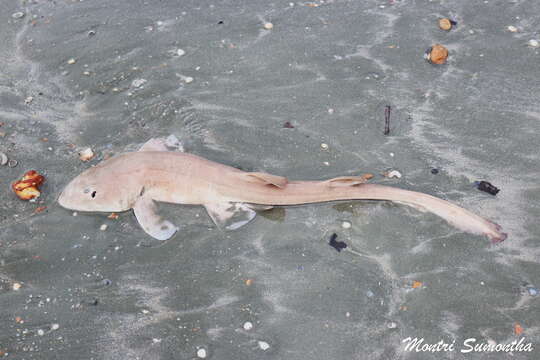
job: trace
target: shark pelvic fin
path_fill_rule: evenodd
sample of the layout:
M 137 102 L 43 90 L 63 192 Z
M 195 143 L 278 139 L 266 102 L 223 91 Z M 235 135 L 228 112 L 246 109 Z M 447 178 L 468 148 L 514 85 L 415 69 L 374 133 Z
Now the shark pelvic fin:
M 223 203 L 213 203 L 204 205 L 209 215 L 215 224 L 220 228 L 230 230 L 235 230 L 245 225 L 255 218 L 256 213 L 249 205 L 242 203 L 236 203 L 227 202 Z
M 176 136 L 171 134 L 166 138 L 153 138 L 147 141 L 138 151 L 176 151 L 185 152 L 182 143 L 178 140 Z
M 330 187 L 337 187 L 354 186 L 362 184 L 366 182 L 365 178 L 361 176 L 344 176 L 342 177 L 338 177 L 324 181 L 325 184 Z
M 133 207 L 134 213 L 139 224 L 146 233 L 158 240 L 166 240 L 172 237 L 178 230 L 178 229 L 175 225 L 159 216 L 157 212 L 157 208 L 154 200 L 147 196 L 141 196 L 135 203 Z
M 272 185 L 281 188 L 285 187 L 289 180 L 285 177 L 269 174 L 261 172 L 250 172 L 248 173 L 244 173 L 241 175 L 245 176 L 248 181 L 253 182 L 258 182 L 267 185 Z

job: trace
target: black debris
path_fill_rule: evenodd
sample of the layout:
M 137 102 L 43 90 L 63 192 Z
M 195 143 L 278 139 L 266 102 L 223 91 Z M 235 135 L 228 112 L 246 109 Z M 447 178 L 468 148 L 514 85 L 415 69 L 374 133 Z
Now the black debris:
M 388 135 L 390 132 L 390 124 L 391 106 L 389 105 L 388 104 L 385 108 L 385 122 L 384 135 Z
M 497 187 L 486 181 L 478 181 L 480 182 L 475 182 L 476 187 L 480 190 L 488 193 L 492 195 L 495 195 L 501 190 L 497 188 Z
M 344 242 L 335 240 L 337 239 L 337 235 L 335 232 L 330 238 L 329 245 L 331 246 L 339 252 L 343 249 L 347 248 L 347 244 Z
M 285 128 L 289 128 L 291 129 L 295 127 L 288 121 L 284 123 L 283 127 Z
M 437 168 L 432 168 L 431 171 L 431 173 L 436 175 L 437 173 L 438 175 L 439 171 Z

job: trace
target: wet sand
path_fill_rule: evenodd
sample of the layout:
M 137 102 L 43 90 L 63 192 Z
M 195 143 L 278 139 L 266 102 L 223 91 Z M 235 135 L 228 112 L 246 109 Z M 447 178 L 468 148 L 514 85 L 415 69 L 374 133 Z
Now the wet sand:
M 202 348 L 209 359 L 538 359 L 540 349 L 539 296 L 532 291 L 540 286 L 538 145 L 540 110 L 539 49 L 527 45 L 529 40 L 539 38 L 539 3 L 519 1 L 405 1 L 245 2 L 100 0 L 75 2 L 0 2 L 0 151 L 19 162 L 16 167 L 0 166 L 0 351 L 9 359 L 194 359 Z M 55 201 L 62 187 L 72 178 L 104 157 L 135 149 L 152 137 L 175 134 L 189 152 L 246 170 L 266 171 L 293 179 L 323 179 L 343 175 L 376 174 L 372 181 L 428 193 L 451 201 L 501 224 L 510 235 L 503 244 L 493 245 L 485 238 L 460 232 L 437 217 L 391 203 L 366 201 L 301 206 L 273 210 L 240 230 L 226 233 L 216 229 L 202 207 L 162 205 L 159 210 L 182 229 L 169 242 L 152 241 L 139 227 L 131 213 L 123 213 L 114 221 L 105 214 L 77 214 L 59 207 Z M 523 337 L 534 345 L 534 351 L 513 353 L 407 352 L 401 340 L 409 337 L 460 344 L 468 338 L 505 344 Z M 37 202 L 21 202 L 11 191 L 10 184 L 32 168 L 48 178 Z M 439 42 L 451 51 L 447 64 L 435 67 L 423 59 L 424 51 Z M 494 197 L 473 187 L 476 180 L 490 181 L 502 190 Z M 338 252 L 327 244 L 333 232 L 353 250 Z M 446 33 L 436 26 L 440 16 L 455 19 L 458 27 Z M 97 157 L 86 163 L 79 160 L 76 151 L 91 146 Z M 384 136 L 384 106 L 392 105 L 390 135 Z M 404 177 L 390 180 L 379 175 L 389 169 L 399 170 Z

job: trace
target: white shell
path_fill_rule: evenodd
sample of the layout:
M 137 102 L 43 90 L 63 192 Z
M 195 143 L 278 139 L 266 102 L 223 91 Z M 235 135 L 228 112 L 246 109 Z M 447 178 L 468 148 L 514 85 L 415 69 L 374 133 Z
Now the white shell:
M 94 153 L 92 149 L 91 148 L 87 148 L 79 152 L 79 158 L 80 160 L 85 162 L 90 160 L 94 157 Z
M 207 354 L 206 350 L 203 348 L 202 348 L 197 351 L 197 356 L 200 358 L 204 358 L 202 359 L 206 358 Z
M 395 170 L 391 170 L 386 173 L 385 174 L 386 177 L 391 178 L 401 178 L 402 176 L 402 175 L 399 171 Z
M 528 41 L 528 46 L 533 47 L 538 47 L 540 46 L 540 42 L 539 41 L 535 39 L 532 39 Z
M 507 25 L 507 30 L 511 32 L 518 32 L 518 28 L 512 25 L 508 26 Z
M 8 163 L 8 158 L 6 154 L 0 152 L 0 165 L 4 166 L 5 165 Z

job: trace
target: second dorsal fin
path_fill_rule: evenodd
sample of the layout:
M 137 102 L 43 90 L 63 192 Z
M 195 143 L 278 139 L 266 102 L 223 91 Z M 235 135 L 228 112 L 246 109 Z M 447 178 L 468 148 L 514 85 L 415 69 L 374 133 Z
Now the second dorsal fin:
M 324 181 L 325 184 L 330 187 L 335 187 L 354 186 L 362 184 L 366 182 L 365 178 L 361 176 L 341 176 L 343 177 L 338 177 L 334 178 Z
M 265 173 L 261 172 L 251 172 L 242 174 L 248 181 L 253 182 L 257 182 L 268 185 L 272 185 L 281 188 L 285 187 L 287 185 L 288 181 L 286 177 L 279 176 Z

